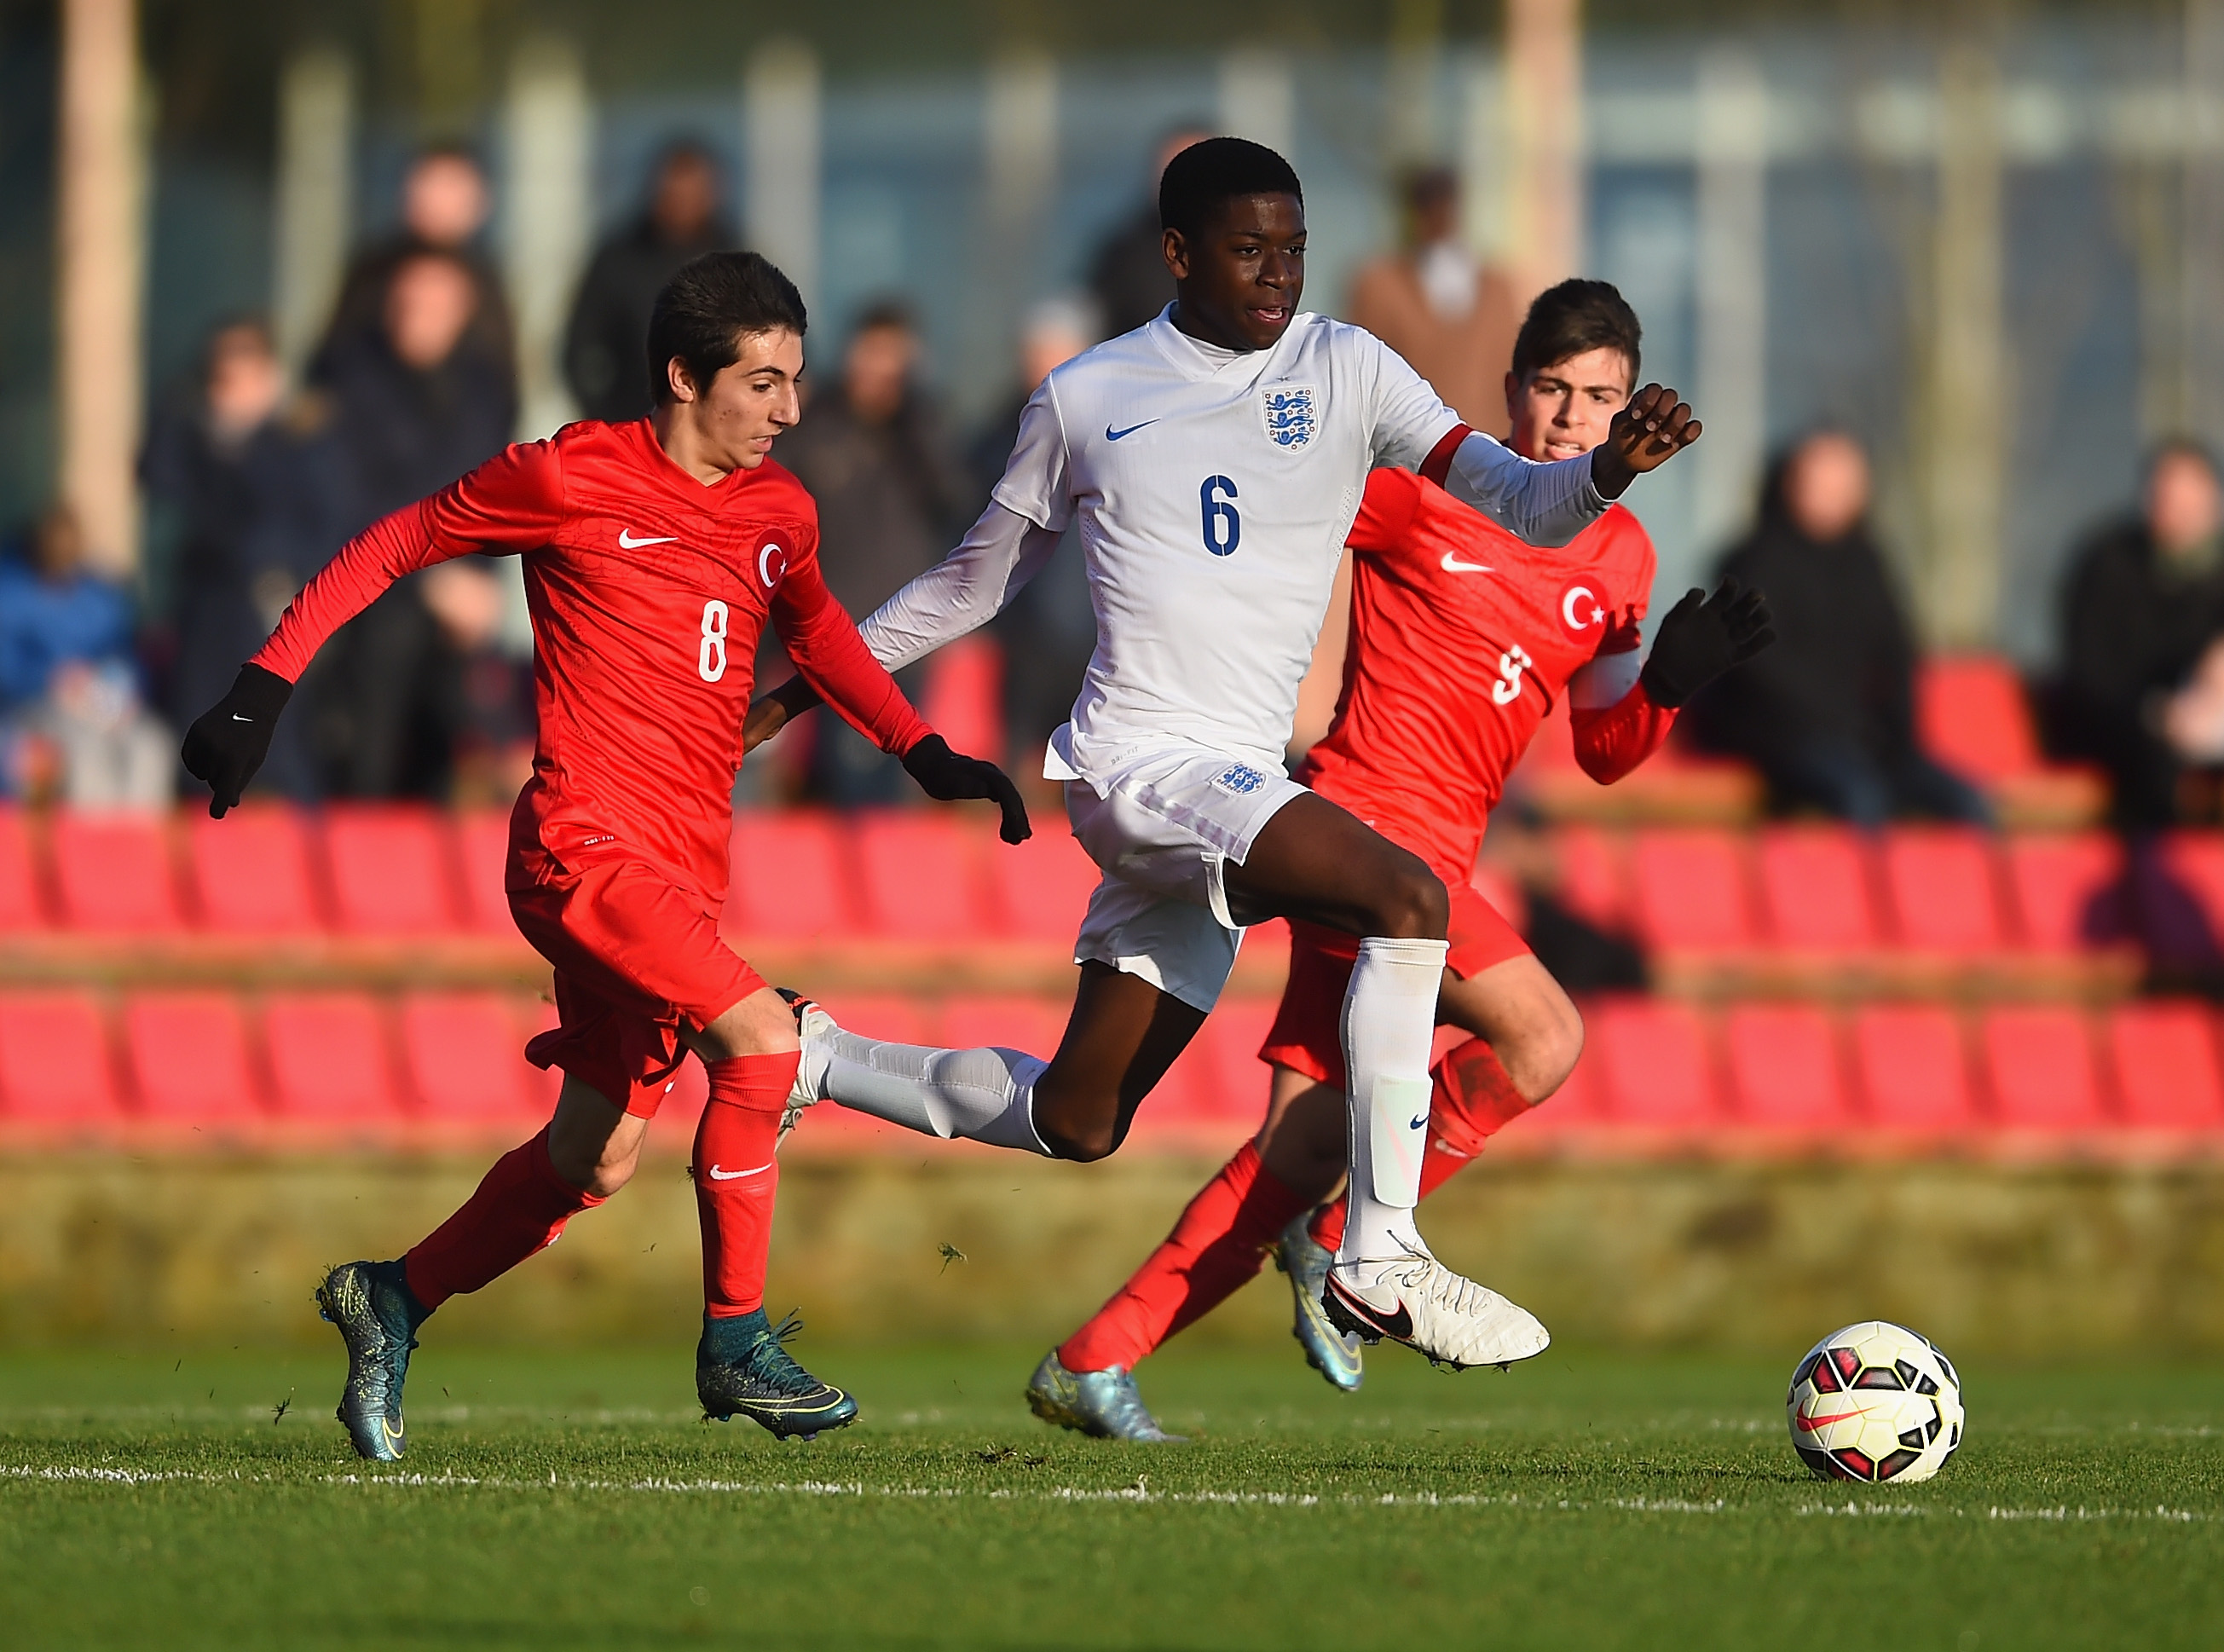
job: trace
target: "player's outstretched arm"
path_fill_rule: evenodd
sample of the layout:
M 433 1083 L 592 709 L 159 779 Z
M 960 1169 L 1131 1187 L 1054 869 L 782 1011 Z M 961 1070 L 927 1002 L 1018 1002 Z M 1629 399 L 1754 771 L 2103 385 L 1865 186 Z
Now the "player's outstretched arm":
M 1619 498 L 1636 476 L 1654 470 L 1701 437 L 1703 426 L 1675 391 L 1655 383 L 1645 386 L 1614 419 L 1607 441 L 1592 453 L 1592 478 L 1602 495 L 1609 499 Z
M 899 754 L 907 771 L 928 794 L 941 801 L 989 799 L 1000 805 L 1000 836 L 1015 845 L 1032 835 L 1024 803 L 1013 782 L 992 763 L 957 753 L 919 717 L 884 666 L 870 653 L 855 624 L 826 588 L 814 556 L 792 567 L 775 600 L 774 625 L 816 700 L 826 703 L 886 750 Z M 750 725 L 764 724 L 755 705 L 744 720 L 743 752 L 766 736 L 750 739 Z M 768 702 L 787 692 L 786 684 Z
M 1773 636 L 1766 604 L 1759 593 L 1727 582 L 1710 601 L 1695 589 L 1665 617 L 1651 655 L 1641 661 L 1634 651 L 1600 655 L 1570 678 L 1569 692 L 1576 756 L 1584 772 L 1601 785 L 1613 784 L 1635 769 L 1665 742 L 1681 707 L 1707 682 L 1768 646 Z

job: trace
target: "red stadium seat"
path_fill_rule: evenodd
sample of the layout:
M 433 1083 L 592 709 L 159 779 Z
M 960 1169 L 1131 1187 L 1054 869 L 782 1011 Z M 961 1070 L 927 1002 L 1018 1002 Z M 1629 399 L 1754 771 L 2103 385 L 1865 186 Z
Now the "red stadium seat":
M 1993 655 L 1933 657 L 1920 666 L 1916 684 L 1918 740 L 1926 752 L 1948 766 L 1983 782 L 2030 774 L 2040 768 L 2040 756 L 2029 702 L 2019 678 L 2011 662 Z
M 71 991 L 11 992 L 0 996 L 0 1114 L 9 1120 L 53 1126 L 89 1126 L 113 1121 L 119 1110 L 106 1034 L 98 1004 L 89 991 Z
M 124 1042 L 142 1117 L 169 1123 L 195 1126 L 234 1126 L 255 1122 L 261 1115 L 258 1089 L 249 1058 L 243 1015 L 237 997 L 223 991 L 147 991 L 126 1001 L 123 1018 Z
M 2035 951 L 2065 954 L 2092 946 L 2108 937 L 2121 920 L 2110 910 L 2110 895 L 2124 870 L 2121 841 L 2111 833 L 2097 832 L 2014 833 L 2005 840 L 2006 861 L 2023 945 Z
M 1747 1004 L 1731 1010 L 1725 1022 L 1726 1052 L 1739 1122 L 1761 1129 L 1838 1133 L 1850 1122 L 1834 1033 L 1825 1012 L 1811 1004 Z
M 1763 830 L 1758 844 L 1758 872 L 1769 932 L 1778 946 L 1810 953 L 1841 953 L 1873 947 L 1879 940 L 1868 846 L 1856 831 L 1839 826 L 1783 826 Z
M 1640 997 L 1622 997 L 1601 1001 L 1591 1017 L 1604 1116 L 1616 1125 L 1681 1130 L 1709 1130 L 1719 1123 L 1717 1093 L 1705 1033 L 1696 1011 L 1687 1003 Z
M 1102 874 L 1076 839 L 1058 825 L 1045 820 L 1028 841 L 1015 846 L 993 841 L 985 847 L 994 913 L 1001 933 L 1012 939 L 1040 941 L 1069 949 Z
M 2224 1084 L 2220 1084 L 2215 1023 L 2210 1008 L 2198 1002 L 2153 1001 L 2120 1006 L 2109 1016 L 2109 1040 L 2124 1121 L 2134 1127 L 2211 1131 L 2224 1126 Z
M 187 854 L 199 927 L 213 933 L 271 936 L 314 934 L 322 927 L 315 904 L 306 828 L 300 814 L 290 807 L 259 805 L 231 811 L 219 822 L 196 810 L 186 827 Z
M 1887 829 L 1882 844 L 1885 879 L 1896 934 L 1903 945 L 1917 950 L 1962 956 L 1998 950 L 2004 941 L 1992 839 L 1980 829 L 1965 827 L 1906 826 Z
M 850 845 L 837 820 L 818 811 L 750 811 L 736 813 L 731 853 L 731 886 L 722 927 L 730 938 L 791 942 L 839 940 L 856 934 Z
M 1003 655 L 998 642 L 984 632 L 976 632 L 939 648 L 926 661 L 926 684 L 919 706 L 922 715 L 955 750 L 1001 762 L 1005 748 L 1002 693 Z
M 1894 1131 L 1939 1132 L 1965 1130 L 1975 1126 L 1968 1061 L 1960 1024 L 1951 1010 L 1937 1005 L 1872 1005 L 1857 1011 L 1853 1022 L 1854 1049 L 1866 1118 L 1873 1127 Z
M 385 1027 L 376 1003 L 365 992 L 274 993 L 266 1003 L 264 1029 L 276 1114 L 287 1121 L 367 1126 L 390 1122 L 399 1112 Z
M 992 1047 L 1010 1048 L 1049 1060 L 1063 1036 L 1070 1005 L 1064 1000 L 1020 995 L 998 995 L 952 998 L 944 1004 L 935 1042 L 951 1048 Z
M 2081 1130 L 2106 1125 L 2089 1030 L 2083 1011 L 2068 1006 L 2000 1006 L 1985 1014 L 1983 1036 L 1998 1123 L 2009 1129 L 2038 1130 Z
M 12 933 L 43 927 L 44 921 L 28 837 L 22 812 L 12 804 L 0 804 L 0 933 Z
M 332 806 L 326 813 L 324 835 L 326 863 L 338 928 L 345 934 L 382 937 L 425 936 L 451 933 L 458 927 L 452 841 L 447 817 L 427 807 L 406 805 L 350 804 Z
M 534 1072 L 522 1058 L 522 1036 L 506 998 L 494 992 L 423 992 L 407 995 L 401 1009 L 401 1048 L 408 1075 L 426 1117 L 439 1123 L 518 1126 L 545 1115 L 534 1084 Z
M 130 812 L 83 812 L 57 811 L 51 826 L 54 863 L 62 920 L 69 928 L 108 934 L 161 934 L 178 931 L 181 920 L 165 820 L 155 814 Z
M 882 938 L 926 942 L 962 942 L 979 938 L 987 926 L 977 858 L 986 825 L 943 810 L 863 812 L 855 818 L 854 838 L 861 876 L 862 915 L 869 932 Z
M 509 811 L 488 809 L 469 811 L 459 817 L 458 829 L 464 927 L 472 933 L 508 939 L 518 936 L 504 885 L 510 825 Z
M 1620 840 L 1600 827 L 1579 825 L 1559 829 L 1552 839 L 1559 874 L 1558 898 L 1568 909 L 1599 927 L 1614 933 L 1622 931 L 1630 921 L 1626 859 Z
M 1648 946 L 1666 951 L 1716 951 L 1748 946 L 1753 940 L 1742 839 L 1728 830 L 1661 828 L 1640 832 L 1634 848 L 1637 928 Z

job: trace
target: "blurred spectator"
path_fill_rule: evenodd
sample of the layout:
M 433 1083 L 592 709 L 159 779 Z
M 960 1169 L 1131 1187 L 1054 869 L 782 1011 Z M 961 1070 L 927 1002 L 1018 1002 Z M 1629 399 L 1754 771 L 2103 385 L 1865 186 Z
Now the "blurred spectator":
M 0 717 L 5 717 L 8 790 L 34 801 L 55 798 L 78 807 L 160 807 L 170 801 L 175 763 L 171 733 L 143 706 L 133 653 L 133 607 L 125 592 L 85 569 L 82 534 L 73 513 L 56 506 L 38 522 L 22 554 L 0 558 Z
M 1214 134 L 1214 130 L 1199 122 L 1172 128 L 1160 141 L 1150 171 L 1146 198 L 1101 244 L 1091 262 L 1090 282 L 1107 336 L 1116 336 L 1140 326 L 1157 316 L 1175 296 L 1173 279 L 1165 265 L 1158 199 L 1159 180 L 1168 162 L 1185 149 Z
M 1555 841 L 1538 810 L 1518 792 L 1510 792 L 1492 812 L 1478 863 L 1475 884 L 1516 927 L 1546 971 L 1570 994 L 1646 991 L 1650 975 L 1646 958 L 1627 934 L 1599 925 L 1569 904 L 1565 874 Z
M 2057 744 L 2104 765 L 2113 778 L 2114 819 L 2133 831 L 2165 826 L 2186 813 L 2181 795 L 2189 769 L 2224 766 L 2224 500 L 2211 456 L 2195 444 L 2178 441 L 2159 450 L 2148 468 L 2140 515 L 2100 530 L 2076 553 L 2062 592 L 2063 663 L 2057 698 Z
M 511 383 L 468 344 L 480 291 L 467 265 L 450 253 L 419 250 L 401 259 L 392 273 L 377 332 L 337 345 L 329 376 L 350 481 L 351 532 L 462 476 L 508 443 L 516 410 Z M 499 582 L 482 559 L 445 564 L 398 583 L 343 632 L 317 738 L 334 791 L 344 795 L 446 797 L 452 787 L 453 748 L 465 731 L 465 657 L 489 655 L 502 605 Z
M 166 707 L 174 725 L 183 727 L 227 692 L 241 663 L 257 649 L 294 595 L 344 539 L 346 479 L 327 397 L 312 396 L 287 402 L 283 372 L 264 326 L 241 320 L 217 328 L 189 392 L 155 415 L 140 468 L 148 495 L 176 514 L 180 541 L 172 585 L 175 659 Z M 281 721 L 259 782 L 299 801 L 319 794 L 306 737 L 307 718 L 299 715 Z
M 863 312 L 848 345 L 837 383 L 812 395 L 795 430 L 780 440 L 779 458 L 815 496 L 820 512 L 820 561 L 831 592 L 850 614 L 865 617 L 911 579 L 941 560 L 956 535 L 968 501 L 967 478 L 948 448 L 938 409 L 913 381 L 919 345 L 908 309 L 900 303 L 883 300 Z M 812 758 L 812 789 L 841 807 L 908 801 L 917 795 L 898 763 L 835 718 L 819 718 Z M 917 667 L 897 674 L 907 693 L 917 704 L 924 675 Z
M 562 361 L 566 381 L 584 417 L 616 422 L 645 417 L 653 408 L 644 357 L 648 321 L 656 294 L 679 266 L 699 253 L 731 247 L 734 234 L 720 213 L 721 179 L 709 151 L 692 141 L 668 146 L 657 161 L 646 209 L 638 221 L 599 247 L 583 277 L 567 326 Z
M 402 181 L 400 227 L 395 233 L 358 253 L 345 274 L 328 331 L 310 365 L 308 377 L 318 383 L 328 379 L 337 356 L 382 331 L 388 294 L 397 270 L 413 256 L 427 250 L 448 254 L 470 274 L 476 293 L 467 333 L 469 350 L 515 394 L 515 356 L 514 328 L 503 285 L 493 265 L 477 251 L 474 244 L 490 213 L 490 194 L 477 161 L 462 148 L 429 149 L 412 162 Z
M 1349 320 L 1377 335 L 1405 358 L 1471 427 L 1501 435 L 1507 431 L 1505 378 L 1520 318 L 1511 285 L 1501 271 L 1479 265 L 1459 237 L 1457 177 L 1447 168 L 1433 168 L 1413 172 L 1404 187 L 1404 250 L 1366 263 L 1354 278 Z
M 1024 788 L 1039 782 L 1044 747 L 1050 734 L 1069 718 L 1096 641 L 1095 618 L 1076 526 L 1070 526 L 1051 560 L 991 623 L 990 630 L 1002 650 L 1001 696 L 1010 770 Z M 1098 333 L 1094 307 L 1083 299 L 1046 300 L 1028 313 L 1020 339 L 1019 384 L 1008 403 L 976 434 L 970 455 L 975 511 L 984 510 L 1009 458 L 1027 400 L 1052 370 L 1089 347 Z
M 1695 703 L 1695 731 L 1714 748 L 1746 757 L 1762 769 L 1778 809 L 1815 808 L 1870 828 L 1906 813 L 1986 823 L 1991 811 L 1976 788 L 1931 760 L 1917 744 L 1913 722 L 1914 644 L 1867 522 L 1871 478 L 1864 451 L 1846 434 L 1825 429 L 1808 436 L 1774 465 L 1764 486 L 1756 527 L 1723 560 L 1718 573 L 1760 588 L 1767 597 L 1779 639 L 1778 646 L 1722 678 Z

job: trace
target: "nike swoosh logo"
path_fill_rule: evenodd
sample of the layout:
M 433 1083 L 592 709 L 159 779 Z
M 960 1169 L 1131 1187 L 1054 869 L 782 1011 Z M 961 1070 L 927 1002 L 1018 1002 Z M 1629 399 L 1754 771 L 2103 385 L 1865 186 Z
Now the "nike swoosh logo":
M 1835 1422 L 1867 1415 L 1873 1408 L 1861 1408 L 1820 1417 L 1798 1416 L 1794 1419 L 1798 1432 L 1810 1434 Z
M 1495 571 L 1490 566 L 1465 561 L 1460 559 L 1456 552 L 1447 551 L 1443 557 L 1441 566 L 1446 572 L 1457 573 L 1466 573 L 1469 572 L 1488 573 Z
M 1424 1115 L 1409 1121 L 1408 1128 L 1418 1130 L 1425 1129 L 1428 1116 Z
M 231 713 L 232 720 L 245 723 L 251 723 L 253 719 L 238 713 Z
M 1157 417 L 1116 431 L 1108 424 L 1105 434 L 1108 441 L 1116 442 L 1150 425 L 1160 421 Z
M 403 1444 L 405 1436 L 404 1428 L 398 1428 L 382 1416 L 380 1420 L 382 1433 L 387 1441 L 399 1449 Z
M 622 529 L 617 541 L 622 548 L 638 548 L 668 542 L 673 542 L 678 536 L 634 537 L 628 529 Z
M 708 1174 L 712 1180 L 720 1181 L 738 1179 L 758 1174 L 772 1168 L 772 1161 L 754 1168 L 730 1172 L 723 1171 L 715 1163 L 710 1167 Z
M 1331 1277 L 1328 1288 L 1336 1290 L 1345 1305 L 1364 1319 L 1387 1338 L 1402 1342 L 1409 1341 L 1412 1333 L 1412 1323 L 1409 1309 L 1400 1301 L 1394 1316 L 1387 1315 L 1347 1291 L 1341 1289 Z

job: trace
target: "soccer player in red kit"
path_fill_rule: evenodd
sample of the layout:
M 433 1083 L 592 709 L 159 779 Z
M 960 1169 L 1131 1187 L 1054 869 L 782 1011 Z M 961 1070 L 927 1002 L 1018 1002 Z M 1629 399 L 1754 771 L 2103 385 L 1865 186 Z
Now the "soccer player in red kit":
M 1638 636 L 1656 569 L 1652 546 L 1637 518 L 1619 503 L 1558 549 L 1528 545 L 1418 474 L 1386 467 L 1372 472 L 1348 544 L 1354 566 L 1349 650 L 1336 718 L 1296 777 L 1426 860 L 1450 892 L 1450 948 L 1437 1018 L 1472 1035 L 1434 1066 L 1422 1197 L 1477 1154 L 1491 1134 L 1558 1088 L 1581 1052 L 1582 1020 L 1566 995 L 1469 880 L 1490 809 L 1554 701 L 1570 697 L 1578 760 L 1602 783 L 1621 778 L 1659 747 L 1692 691 L 1771 640 L 1760 598 L 1727 587 L 1708 603 L 1695 590 L 1667 616 L 1648 659 Z M 1295 920 L 1290 979 L 1261 1056 L 1273 1069 L 1267 1123 L 1190 1204 L 1172 1233 L 1096 1316 L 1041 1362 L 1027 1393 L 1044 1419 L 1098 1434 L 1145 1440 L 1169 1439 L 1143 1405 L 1132 1377 L 1135 1363 L 1250 1280 L 1272 1250 L 1292 1280 L 1300 1345 L 1337 1387 L 1358 1386 L 1361 1343 L 1384 1333 L 1363 1308 L 1340 1297 L 1327 1263 L 1343 1237 L 1343 1201 L 1319 1206 L 1346 1173 L 1345 1070 L 1337 1022 L 1356 952 L 1350 936 Z M 1636 383 L 1641 338 L 1637 317 L 1608 283 L 1570 280 L 1539 296 L 1521 327 L 1507 384 L 1513 449 L 1531 459 L 1560 459 L 1596 446 Z
M 407 573 L 475 551 L 521 554 L 534 634 L 538 737 L 533 772 L 513 812 L 505 884 L 520 930 L 553 965 L 559 1027 L 528 1044 L 528 1059 L 565 1073 L 550 1124 L 496 1163 L 463 1207 L 397 1261 L 351 1263 L 332 1270 L 317 1299 L 345 1339 L 351 1366 L 338 1414 L 363 1457 L 397 1459 L 403 1452 L 402 1385 L 418 1326 L 450 1295 L 474 1291 L 555 1240 L 571 1218 L 603 1202 L 632 1175 L 649 1122 L 689 1050 L 706 1062 L 710 1094 L 693 1149 L 707 1301 L 696 1379 L 706 1415 L 750 1416 L 776 1434 L 808 1437 L 854 1419 L 856 1402 L 796 1364 L 761 1306 L 778 1169 L 774 1148 L 799 1057 L 792 1010 L 717 934 L 729 877 L 730 799 L 760 633 L 769 620 L 801 672 L 854 726 L 894 753 L 932 796 L 996 798 L 1011 842 L 1028 832 L 1017 791 L 993 765 L 956 755 L 917 715 L 828 592 L 817 560 L 817 507 L 799 482 L 768 457 L 774 438 L 796 421 L 806 316 L 795 287 L 759 256 L 719 252 L 685 265 L 657 298 L 647 345 L 655 413 L 630 423 L 576 422 L 546 441 L 515 445 L 453 484 L 364 531 L 304 589 L 226 697 L 188 731 L 183 759 L 213 790 L 211 813 L 221 819 L 258 767 L 292 685 L 322 642 Z

